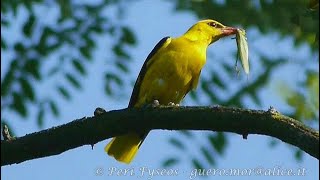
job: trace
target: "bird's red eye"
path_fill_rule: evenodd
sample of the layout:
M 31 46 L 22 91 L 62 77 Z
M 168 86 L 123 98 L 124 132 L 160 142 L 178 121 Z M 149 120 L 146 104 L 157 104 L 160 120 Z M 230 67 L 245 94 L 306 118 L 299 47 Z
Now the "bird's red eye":
M 210 22 L 209 25 L 213 27 L 216 27 L 218 25 L 214 22 Z

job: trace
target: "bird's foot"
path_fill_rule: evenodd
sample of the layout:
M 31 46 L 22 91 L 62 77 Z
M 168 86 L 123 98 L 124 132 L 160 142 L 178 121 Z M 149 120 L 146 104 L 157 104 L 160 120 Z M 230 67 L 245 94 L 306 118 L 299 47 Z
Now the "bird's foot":
M 143 105 L 142 108 L 150 108 L 150 107 L 154 108 L 160 106 L 160 104 L 158 100 L 153 100 L 152 103 Z
M 96 108 L 94 112 L 94 116 L 103 115 L 101 114 L 108 112 L 104 109 L 99 107 L 97 108 Z
M 169 102 L 168 105 L 169 106 L 179 107 L 180 105 L 178 103 L 176 104 L 172 102 Z
M 17 139 L 16 138 L 12 136 L 11 135 L 7 125 L 5 123 L 3 126 L 2 133 L 4 140 L 9 141 Z
M 276 114 L 280 114 L 280 112 L 276 110 L 273 106 L 270 106 L 267 112 L 268 112 L 274 115 Z
M 152 104 L 151 105 L 152 107 L 156 107 L 160 105 L 160 102 L 157 100 L 153 100 Z

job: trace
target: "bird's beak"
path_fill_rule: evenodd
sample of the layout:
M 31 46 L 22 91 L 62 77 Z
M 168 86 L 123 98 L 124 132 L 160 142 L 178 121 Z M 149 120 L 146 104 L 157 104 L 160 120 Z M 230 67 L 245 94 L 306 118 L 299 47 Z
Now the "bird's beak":
M 233 35 L 237 33 L 237 28 L 229 27 L 225 27 L 223 28 L 222 29 L 222 33 L 224 36 L 228 36 Z

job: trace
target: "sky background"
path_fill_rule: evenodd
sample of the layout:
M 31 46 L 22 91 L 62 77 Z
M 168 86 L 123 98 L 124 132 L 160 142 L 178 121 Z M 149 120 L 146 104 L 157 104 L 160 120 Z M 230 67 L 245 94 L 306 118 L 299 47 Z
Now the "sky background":
M 177 136 L 177 132 L 156 130 L 150 133 L 140 149 L 134 161 L 129 165 L 124 165 L 107 156 L 103 149 L 109 139 L 96 144 L 92 151 L 91 146 L 83 146 L 63 153 L 59 155 L 24 162 L 20 164 L 1 167 L 1 178 L 13 180 L 24 179 L 80 179 L 131 179 L 189 179 L 193 168 L 188 160 L 190 153 L 198 153 L 194 143 L 188 144 L 189 150 L 179 165 L 166 169 L 179 172 L 174 176 L 150 176 L 146 174 L 142 175 L 140 169 L 142 168 L 151 170 L 162 169 L 161 163 L 167 156 L 182 153 L 168 144 L 168 137 Z M 243 140 L 241 136 L 229 133 L 229 139 L 227 148 L 223 157 L 217 157 L 217 165 L 211 168 L 220 169 L 240 168 L 240 170 L 251 169 L 291 169 L 295 172 L 305 168 L 305 176 L 271 176 L 276 179 L 317 179 L 319 175 L 319 161 L 305 153 L 302 161 L 298 162 L 294 159 L 293 150 L 289 145 L 281 142 L 274 148 L 270 148 L 270 137 L 258 135 L 249 135 L 248 140 Z M 174 12 L 173 4 L 167 1 L 151 1 L 145 0 L 131 4 L 123 20 L 123 24 L 129 24 L 137 36 L 138 43 L 136 47 L 129 49 L 132 56 L 132 76 L 137 76 L 144 60 L 159 40 L 168 35 L 175 37 L 181 35 L 193 24 L 199 20 L 193 14 L 186 12 Z M 95 61 L 87 66 L 88 76 L 82 79 L 84 85 L 82 91 L 72 90 L 73 98 L 67 102 L 59 97 L 58 104 L 62 107 L 61 116 L 57 119 L 49 116 L 45 123 L 45 128 L 59 125 L 86 116 L 92 116 L 96 107 L 103 107 L 107 110 L 123 108 L 127 106 L 132 89 L 124 89 L 117 98 L 111 98 L 104 95 L 103 77 L 96 74 L 102 74 L 107 70 L 112 68 L 105 59 L 111 58 L 108 54 L 111 45 L 109 37 L 99 38 L 98 47 L 94 55 Z M 313 58 L 306 46 L 301 46 L 298 50 L 292 48 L 292 39 L 286 38 L 280 41 L 278 35 L 271 34 L 262 38 L 256 30 L 247 30 L 249 45 L 252 75 L 264 67 L 254 66 L 255 51 L 265 51 L 261 44 L 269 47 L 267 54 L 280 56 L 289 52 L 297 59 Z M 21 136 L 39 130 L 32 119 L 24 120 L 12 113 L 8 112 L 13 127 L 20 127 L 15 129 L 16 135 Z M 271 84 L 259 94 L 264 99 L 263 106 L 265 111 L 271 105 L 280 110 L 286 110 L 282 101 L 271 97 L 275 97 L 275 86 Z M 211 53 L 218 53 L 222 57 L 235 49 L 237 45 L 233 39 L 226 38 L 209 47 Z M 273 79 L 280 78 L 293 86 L 290 80 L 294 74 L 297 79 L 305 77 L 298 72 L 300 67 L 289 65 L 281 69 L 281 76 L 275 72 Z M 204 179 L 229 179 L 270 179 L 270 176 L 259 176 L 254 174 L 250 176 L 230 177 L 226 176 L 210 176 Z M 54 92 L 52 82 L 60 81 L 58 77 L 40 85 L 41 93 L 49 93 Z M 111 169 L 122 170 L 126 169 L 133 170 L 135 174 L 131 176 L 127 175 L 118 176 L 115 174 L 109 175 Z M 9 31 L 3 32 L 6 37 L 21 38 L 14 35 L 20 24 L 18 22 L 16 27 Z M 8 63 L 1 61 L 1 79 L 8 68 Z M 203 71 L 204 75 L 209 67 L 214 66 L 214 61 L 208 57 L 207 64 Z M 57 11 L 53 8 L 47 13 L 43 17 L 50 23 L 51 14 Z M 105 13 L 111 15 L 114 11 L 114 7 L 108 7 Z M 254 109 L 254 104 L 248 99 L 245 106 Z M 193 105 L 188 96 L 183 105 Z M 240 77 L 241 85 L 245 85 L 246 78 Z M 207 133 L 198 131 L 198 137 L 201 143 L 201 135 Z M 18 14 L 18 19 L 24 20 L 23 13 Z M 33 109 L 30 114 L 31 118 L 37 112 Z M 11 54 L 1 54 L 2 58 Z M 230 61 L 234 63 L 234 58 L 230 56 Z M 278 40 L 280 43 L 274 44 L 274 40 Z M 282 48 L 282 52 L 277 51 Z M 203 105 L 207 105 L 204 100 Z

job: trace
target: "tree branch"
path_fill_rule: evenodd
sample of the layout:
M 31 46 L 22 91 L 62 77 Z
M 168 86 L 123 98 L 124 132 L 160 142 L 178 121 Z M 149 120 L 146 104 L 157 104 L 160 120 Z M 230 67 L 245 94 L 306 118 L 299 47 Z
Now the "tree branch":
M 93 145 L 98 142 L 112 137 L 130 132 L 140 132 L 155 129 L 180 130 L 207 130 L 229 132 L 237 133 L 245 136 L 249 134 L 261 134 L 277 138 L 285 142 L 298 147 L 310 155 L 319 159 L 319 132 L 307 127 L 300 122 L 291 118 L 282 115 L 272 109 L 268 111 L 251 110 L 235 108 L 219 107 L 161 107 L 153 108 L 138 109 L 134 108 L 110 111 L 97 116 L 79 119 L 63 125 L 27 135 L 14 139 L 1 141 L 1 166 L 16 163 L 20 163 L 24 161 L 59 154 L 71 149 L 85 145 Z

